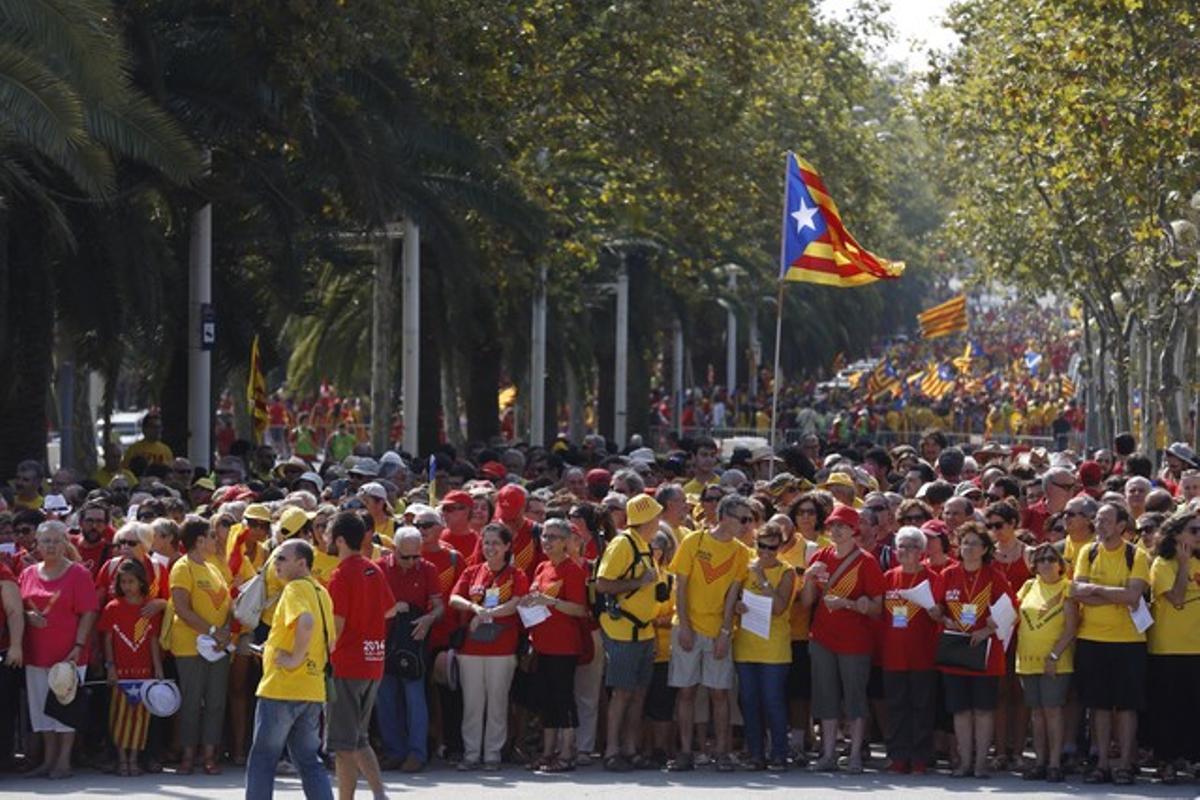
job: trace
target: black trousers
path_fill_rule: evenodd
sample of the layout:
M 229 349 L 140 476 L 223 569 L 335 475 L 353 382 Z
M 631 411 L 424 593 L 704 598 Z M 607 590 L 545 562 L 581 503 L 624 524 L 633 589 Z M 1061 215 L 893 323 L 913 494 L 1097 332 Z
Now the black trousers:
M 886 734 L 888 755 L 892 760 L 931 762 L 936 707 L 935 698 L 938 672 L 930 671 L 883 671 L 884 694 L 887 710 L 887 730 Z
M 1182 757 L 1194 762 L 1200 755 L 1200 735 L 1196 721 L 1200 714 L 1200 684 L 1196 681 L 1200 674 L 1200 655 L 1149 655 L 1147 664 L 1148 686 L 1147 696 L 1148 704 L 1147 713 L 1141 717 L 1148 723 L 1148 731 L 1138 738 L 1149 739 L 1157 760 L 1169 762 Z

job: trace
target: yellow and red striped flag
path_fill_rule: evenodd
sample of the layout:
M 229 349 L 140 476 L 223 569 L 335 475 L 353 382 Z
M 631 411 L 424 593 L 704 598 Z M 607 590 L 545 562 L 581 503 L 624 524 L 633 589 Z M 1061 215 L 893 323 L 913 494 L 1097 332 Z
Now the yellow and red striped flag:
M 253 441 L 257 444 L 261 444 L 269 421 L 265 376 L 262 370 L 259 352 L 259 336 L 255 335 L 252 345 L 249 368 L 249 376 L 247 390 L 247 401 L 252 423 Z
M 821 177 L 813 166 L 790 152 L 787 157 L 781 249 L 780 280 L 800 281 L 840 287 L 858 286 L 878 280 L 900 278 L 905 268 L 904 262 L 887 260 L 862 248 L 844 226 L 839 211 Z
M 931 339 L 957 332 L 967 331 L 968 326 L 965 295 L 961 294 L 953 298 L 920 313 L 917 317 L 921 330 L 922 338 Z

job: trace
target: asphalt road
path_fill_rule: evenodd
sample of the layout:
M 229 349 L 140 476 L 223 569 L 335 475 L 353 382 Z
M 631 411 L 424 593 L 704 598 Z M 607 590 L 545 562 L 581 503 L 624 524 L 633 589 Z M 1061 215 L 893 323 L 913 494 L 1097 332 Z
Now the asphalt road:
M 732 789 L 739 797 L 780 796 L 820 798 L 843 797 L 902 798 L 926 800 L 949 797 L 1021 797 L 1046 799 L 1103 796 L 1110 798 L 1190 798 L 1200 796 L 1200 783 L 1164 787 L 1145 780 L 1132 787 L 1086 786 L 1077 781 L 1057 785 L 1025 782 L 1014 776 L 968 781 L 937 775 L 916 778 L 869 772 L 863 775 L 820 775 L 799 771 L 781 774 L 753 773 L 719 773 L 700 770 L 683 777 L 656 772 L 641 772 L 615 776 L 594 767 L 563 775 L 536 776 L 516 767 L 496 773 L 460 773 L 443 767 L 414 776 L 387 773 L 389 797 L 400 798 L 417 794 L 424 800 L 458 800 L 543 797 L 612 800 L 616 791 L 624 798 L 689 799 L 727 797 Z M 127 778 L 82 771 L 69 780 L 55 781 L 4 777 L 0 782 L 0 798 L 39 798 L 120 797 L 125 800 L 199 798 L 222 800 L 244 797 L 242 771 L 231 769 L 221 776 L 178 776 L 168 773 Z M 278 777 L 275 797 L 288 800 L 304 797 L 297 778 Z M 362 782 L 357 797 L 369 800 L 370 793 Z

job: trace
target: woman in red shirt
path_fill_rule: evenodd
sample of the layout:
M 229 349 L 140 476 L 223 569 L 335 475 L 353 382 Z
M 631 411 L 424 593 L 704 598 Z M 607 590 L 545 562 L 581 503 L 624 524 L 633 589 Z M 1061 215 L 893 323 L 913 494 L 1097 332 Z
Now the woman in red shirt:
M 990 647 L 985 669 L 981 672 L 941 664 L 947 710 L 953 715 L 959 754 L 958 765 L 952 774 L 956 777 L 988 777 L 987 755 L 993 737 L 994 711 L 998 698 L 999 680 L 1005 673 L 1005 659 L 1003 646 L 996 634 L 997 627 L 990 614 L 990 607 L 1004 595 L 1012 596 L 1008 583 L 1001 571 L 992 564 L 994 545 L 982 524 L 973 521 L 965 523 L 958 528 L 960 563 L 947 568 L 942 574 L 941 596 L 935 595 L 942 607 L 944 630 L 969 634 L 972 647 Z
M 529 766 L 544 772 L 566 772 L 574 769 L 575 732 L 578 722 L 574 691 L 575 672 L 582 646 L 581 637 L 584 633 L 579 621 L 587 614 L 586 595 L 586 573 L 569 555 L 566 542 L 573 537 L 571 525 L 564 519 L 550 519 L 545 523 L 541 535 L 542 550 L 548 560 L 538 564 L 529 593 L 519 603 L 526 607 L 540 606 L 549 610 L 549 616 L 529 629 L 531 645 L 537 654 L 537 677 L 543 727 L 543 751 L 541 759 Z
M 996 754 L 994 768 L 1001 771 L 1020 767 L 1029 721 L 1029 711 L 1024 704 L 1024 697 L 1015 667 L 1016 646 L 1015 637 L 1019 635 L 1015 631 L 1008 647 L 1005 675 L 1001 678 L 995 724 Z M 995 545 L 994 566 L 1004 574 L 1011 590 L 1016 593 L 1031 576 L 1029 549 L 1017 536 L 1020 514 L 1014 500 L 1004 500 L 990 504 L 985 511 L 986 527 Z
M 895 536 L 899 565 L 884 574 L 885 589 L 881 648 L 882 656 L 884 694 L 887 705 L 887 746 L 891 772 L 924 774 L 932 757 L 937 677 L 935 657 L 942 613 L 938 605 L 928 610 L 902 596 L 901 592 L 928 582 L 935 597 L 940 587 L 941 577 L 921 563 L 927 539 L 917 527 L 905 526 Z
M 848 771 L 855 774 L 862 773 L 862 746 L 865 734 L 867 710 L 867 689 L 875 637 L 873 620 L 881 614 L 884 583 L 877 561 L 857 545 L 854 538 L 859 514 L 849 506 L 837 504 L 824 522 L 833 545 L 818 551 L 808 567 L 801 603 L 807 608 L 816 605 L 810 635 L 809 655 L 812 663 L 813 715 L 821 720 L 823 754 L 815 766 L 820 771 L 836 770 L 837 760 L 834 753 L 839 718 L 843 715 L 851 720 L 851 748 Z
M 529 583 L 523 571 L 516 569 L 511 562 L 512 532 L 503 523 L 489 523 L 482 531 L 482 562 L 468 567 L 460 576 L 451 596 L 450 607 L 460 612 L 467 625 L 466 639 L 457 657 L 464 700 L 463 735 L 465 754 L 459 770 L 476 769 L 482 760 L 485 769 L 499 769 L 502 749 L 507 738 L 508 696 L 517 660 L 516 655 L 519 622 L 515 614 L 519 599 L 528 593 Z

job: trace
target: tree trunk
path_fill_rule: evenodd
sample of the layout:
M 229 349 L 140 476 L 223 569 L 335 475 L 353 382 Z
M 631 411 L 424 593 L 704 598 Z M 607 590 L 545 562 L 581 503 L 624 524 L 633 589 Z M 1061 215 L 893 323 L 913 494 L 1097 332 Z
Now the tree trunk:
M 186 455 L 188 439 L 188 412 L 189 394 L 187 337 L 177 338 L 169 355 L 169 364 L 158 401 L 161 407 L 163 430 L 163 440 L 176 455 Z M 181 325 L 176 330 L 186 331 L 186 325 Z M 153 393 L 150 405 L 154 405 Z
M 440 442 L 444 411 L 441 385 L 442 359 L 441 345 L 445 340 L 444 289 L 439 278 L 443 273 L 433 252 L 426 247 L 421 259 L 421 270 L 422 302 L 420 308 L 420 378 L 418 396 L 418 452 L 414 456 L 431 453 Z
M 1180 378 L 1176 371 L 1176 356 L 1185 321 L 1190 318 L 1190 305 L 1176 304 L 1172 309 L 1170 321 L 1163 336 L 1162 346 L 1159 351 L 1157 360 L 1158 374 L 1157 394 L 1168 430 L 1171 441 L 1182 441 L 1186 440 L 1184 420 L 1180 413 L 1179 395 L 1182 385 Z
M 0 374 L 7 377 L 0 387 L 0 481 L 14 477 L 17 464 L 30 458 L 44 464 L 46 459 L 46 407 L 50 386 L 54 312 L 52 274 L 43 234 L 43 225 L 36 215 L 14 208 L 0 222 L 0 248 L 5 264 L 0 270 L 0 297 L 8 298 L 0 324 L 0 340 L 6 344 L 0 350 Z M 9 223 L 21 235 L 9 238 Z
M 1117 431 L 1132 431 L 1130 392 L 1131 348 L 1128 336 L 1118 330 L 1113 338 L 1115 353 L 1114 366 L 1115 390 L 1115 399 L 1113 413 Z M 1147 401 L 1143 397 L 1143 404 Z
M 487 297 L 477 294 L 472 299 L 474 306 L 471 318 L 475 326 L 465 338 L 466 360 L 469 368 L 466 385 L 468 438 L 471 442 L 486 442 L 499 433 L 499 412 L 498 393 L 503 353 L 503 347 L 495 315 L 495 308 Z

